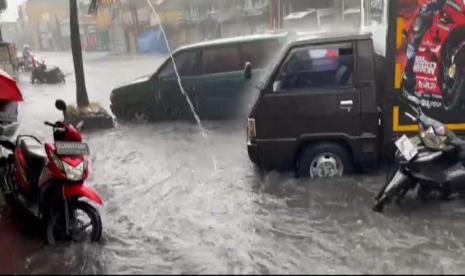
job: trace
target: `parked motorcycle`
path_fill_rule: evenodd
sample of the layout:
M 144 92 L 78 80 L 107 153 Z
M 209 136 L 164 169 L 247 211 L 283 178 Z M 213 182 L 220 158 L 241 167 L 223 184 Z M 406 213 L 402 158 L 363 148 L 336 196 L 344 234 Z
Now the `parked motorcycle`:
M 31 82 L 32 84 L 37 83 L 43 83 L 52 84 L 63 83 L 67 80 L 65 80 L 65 76 L 61 70 L 57 67 L 53 67 L 52 69 L 47 69 L 47 67 L 44 61 L 40 62 L 38 66 L 33 69 L 31 77 Z
M 1 189 L 7 200 L 14 208 L 22 208 L 28 211 L 40 220 L 46 228 L 46 237 L 49 244 L 65 241 L 78 241 L 89 240 L 93 242 L 100 241 L 102 234 L 102 223 L 98 211 L 90 204 L 80 199 L 85 198 L 96 204 L 103 205 L 102 199 L 94 190 L 84 184 L 89 175 L 88 162 L 86 157 L 89 153 L 89 148 L 87 144 L 83 143 L 79 129 L 83 126 L 81 122 L 76 128 L 63 120 L 55 123 L 46 122 L 44 124 L 53 128 L 54 143 L 42 143 L 38 138 L 28 135 L 18 135 L 15 144 L 7 141 L 0 142 L 1 146 L 13 152 L 7 156 L 0 159 L 0 167 L 2 172 L 0 180 Z M 66 111 L 66 103 L 58 99 L 55 103 L 57 110 Z
M 397 151 L 395 157 L 398 168 L 396 172 L 388 179 L 385 185 L 378 194 L 375 199 L 376 200 L 373 210 L 377 212 L 382 212 L 385 206 L 395 199 L 398 205 L 408 192 L 417 188 L 418 198 L 425 200 L 433 193 L 438 193 L 444 199 L 448 199 L 452 193 L 465 191 L 465 141 L 460 139 L 442 123 L 427 116 L 422 112 L 421 107 L 412 107 L 415 111 L 415 116 L 406 112 L 406 115 L 419 125 L 419 131 L 418 135 L 408 138 L 404 135 L 396 141 Z

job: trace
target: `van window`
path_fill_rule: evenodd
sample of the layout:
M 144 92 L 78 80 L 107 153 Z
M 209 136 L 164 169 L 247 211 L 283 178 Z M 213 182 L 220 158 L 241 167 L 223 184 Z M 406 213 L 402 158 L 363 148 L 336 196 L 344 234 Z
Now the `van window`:
M 281 44 L 276 40 L 268 40 L 266 41 L 262 41 L 247 43 L 241 45 L 241 50 L 243 57 L 243 63 L 247 62 L 251 62 L 252 69 L 263 68 L 267 67 L 270 63 L 274 55 L 279 54 L 281 48 Z
M 282 66 L 276 78 L 274 85 L 274 91 L 296 89 L 318 87 L 348 86 L 353 85 L 354 60 L 352 44 L 336 45 L 320 47 L 301 47 L 293 49 L 289 54 Z
M 178 71 L 181 77 L 195 75 L 195 70 L 197 62 L 197 52 L 193 51 L 184 51 L 186 52 L 181 52 L 175 55 L 174 58 Z M 161 71 L 160 76 L 162 78 L 172 78 L 176 77 L 173 65 L 171 58 L 169 60 Z
M 239 71 L 243 70 L 243 64 L 241 64 L 241 61 L 239 49 L 237 46 L 224 46 L 217 48 L 208 48 L 203 50 L 202 61 L 202 74 L 210 74 L 223 73 L 235 71 Z

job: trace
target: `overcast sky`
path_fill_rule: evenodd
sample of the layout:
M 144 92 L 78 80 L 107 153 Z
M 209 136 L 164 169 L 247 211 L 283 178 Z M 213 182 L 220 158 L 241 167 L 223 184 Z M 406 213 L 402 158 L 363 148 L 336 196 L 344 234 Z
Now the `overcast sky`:
M 18 17 L 17 10 L 18 5 L 25 1 L 26 0 L 7 0 L 8 4 L 8 8 L 1 16 L 1 20 L 10 21 L 16 21 L 17 17 Z

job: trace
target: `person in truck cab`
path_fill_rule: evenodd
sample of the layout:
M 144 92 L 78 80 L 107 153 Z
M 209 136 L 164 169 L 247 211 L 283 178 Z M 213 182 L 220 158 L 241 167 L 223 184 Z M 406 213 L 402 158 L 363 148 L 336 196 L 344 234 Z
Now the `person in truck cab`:
M 296 51 L 287 62 L 284 66 L 284 73 L 281 77 L 280 85 L 281 89 L 305 87 L 310 86 L 317 87 L 335 85 L 347 85 L 352 77 L 354 64 L 352 53 L 337 52 L 330 49 L 312 49 L 310 50 Z
M 348 85 L 350 80 L 351 80 L 353 75 L 354 61 L 352 56 L 350 55 L 353 53 L 341 53 L 341 54 L 338 59 L 339 63 L 339 65 L 335 75 L 335 84 L 338 85 L 343 86 Z

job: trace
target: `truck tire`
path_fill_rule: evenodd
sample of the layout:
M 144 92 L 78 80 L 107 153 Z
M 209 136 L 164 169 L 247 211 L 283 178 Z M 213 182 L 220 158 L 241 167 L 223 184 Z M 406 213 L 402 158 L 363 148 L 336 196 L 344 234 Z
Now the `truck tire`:
M 303 148 L 297 162 L 297 169 L 296 171 L 297 177 L 303 177 L 315 179 L 339 177 L 343 175 L 347 175 L 353 173 L 354 167 L 350 153 L 346 149 L 346 148 L 336 143 L 320 143 L 316 144 L 310 145 Z

